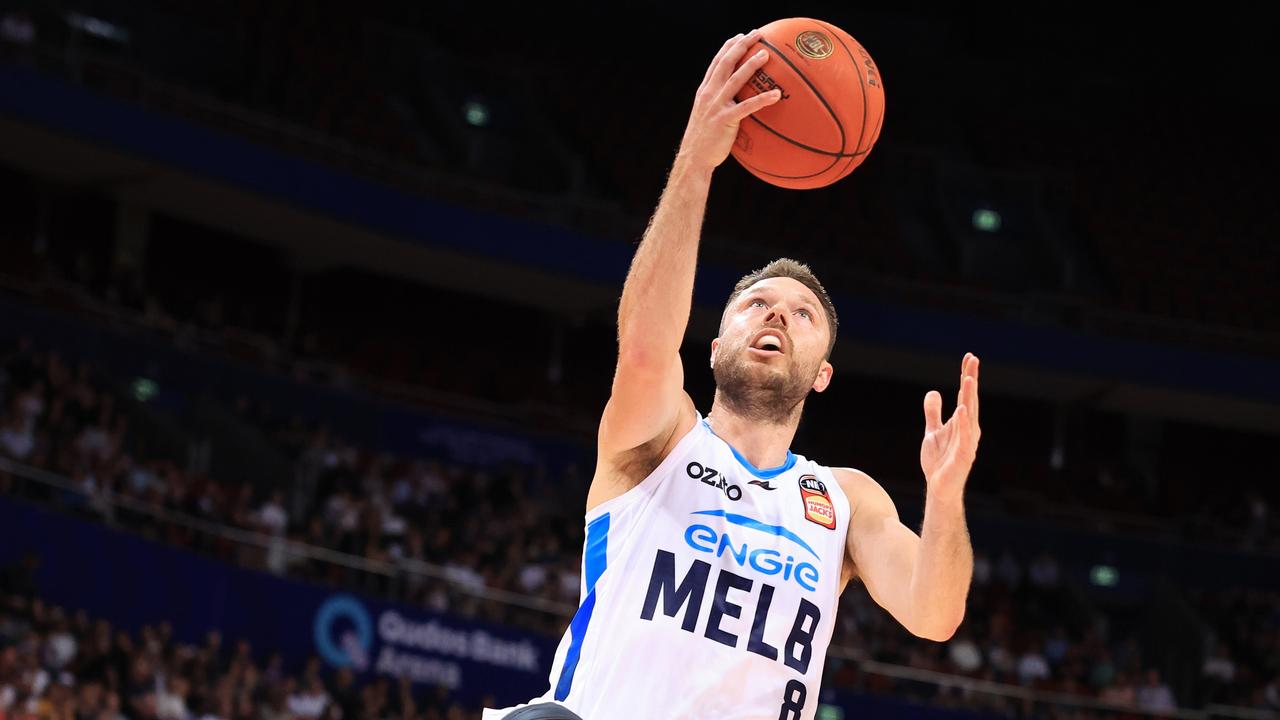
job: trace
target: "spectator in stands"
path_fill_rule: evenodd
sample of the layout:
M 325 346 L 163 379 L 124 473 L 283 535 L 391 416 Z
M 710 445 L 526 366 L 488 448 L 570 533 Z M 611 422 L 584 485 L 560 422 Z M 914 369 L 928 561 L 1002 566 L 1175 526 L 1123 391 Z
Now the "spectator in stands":
M 1162 681 L 1159 672 L 1154 669 L 1149 669 L 1146 674 L 1145 683 L 1136 689 L 1136 705 L 1143 710 L 1158 711 L 1174 710 L 1178 707 L 1170 687 Z
M 1017 590 L 1021 584 L 1023 571 L 1021 565 L 1016 557 L 1010 551 L 1005 550 L 1002 554 L 995 569 L 996 575 L 999 580 L 1004 583 L 1005 587 L 1011 590 Z
M 1034 685 L 1050 677 L 1050 671 L 1049 664 L 1038 648 L 1037 643 L 1028 642 L 1025 649 L 1017 663 L 1017 673 L 1019 682 L 1024 685 Z
M 1014 671 L 1016 667 L 1016 662 L 1013 655 L 1001 641 L 993 639 L 987 647 L 987 664 L 993 673 L 992 679 L 1005 682 L 1014 680 Z
M 1261 707 L 1275 711 L 1280 711 L 1280 670 L 1277 670 L 1275 674 L 1268 683 L 1262 690 L 1262 700 Z
M 166 678 L 162 686 L 156 693 L 155 710 L 157 720 L 190 720 L 191 714 L 187 704 L 187 699 L 190 688 L 186 679 L 179 675 Z
M 1214 653 L 1206 658 L 1203 667 L 1203 674 L 1214 688 L 1231 685 L 1235 679 L 1236 667 L 1225 644 L 1221 642 L 1214 642 Z
M 1114 664 L 1110 650 L 1105 647 L 1100 647 L 1097 654 L 1092 661 L 1089 673 L 1089 684 L 1095 692 L 1101 693 L 1112 686 L 1117 680 L 1116 668 Z
M 71 634 L 68 621 L 63 615 L 61 609 L 56 609 L 53 614 L 52 621 L 55 629 L 46 637 L 42 659 L 45 666 L 54 671 L 59 671 L 68 666 L 76 658 L 78 644 Z
M 962 674 L 974 674 L 982 667 L 982 655 L 977 645 L 973 640 L 970 631 L 962 628 L 957 635 L 948 644 L 948 658 L 954 670 Z
M 1042 650 L 1045 660 L 1056 670 L 1062 666 L 1071 648 L 1071 644 L 1064 626 L 1057 625 L 1043 642 Z
M 37 37 L 36 26 L 30 15 L 21 11 L 7 12 L 0 20 L 0 38 L 8 42 L 21 46 L 34 46 Z
M 284 688 L 277 684 L 272 684 L 267 692 L 266 699 L 262 706 L 260 716 L 260 720 L 289 720 L 293 717 L 287 703 L 287 698 Z
M 1137 702 L 1137 692 L 1126 672 L 1120 672 L 1116 674 L 1114 683 L 1102 690 L 1099 696 L 1102 701 L 1113 705 L 1134 706 Z
M 35 448 L 35 438 L 32 425 L 24 421 L 19 412 L 13 412 L 6 417 L 0 427 L 0 453 L 19 461 L 24 461 L 30 458 Z
M 357 717 L 357 713 L 359 698 L 353 671 L 348 667 L 343 667 L 334 672 L 331 687 L 332 703 L 341 711 L 342 717 L 346 720 L 350 720 Z
M 973 584 L 977 586 L 984 586 L 990 583 L 992 575 L 992 564 L 990 558 L 984 553 L 975 551 L 974 564 Z
M 49 688 L 45 698 L 37 704 L 37 717 L 50 720 L 75 720 L 74 713 L 75 696 L 74 691 L 74 677 L 69 673 L 64 671 L 57 674 L 56 679 Z
M 1041 553 L 1030 566 L 1028 575 L 1031 583 L 1034 587 L 1044 590 L 1051 590 L 1058 586 L 1060 573 L 1057 561 L 1050 555 L 1046 553 Z
M 1266 500 L 1260 493 L 1255 490 L 1249 493 L 1245 501 L 1247 514 L 1245 534 L 1243 542 L 1245 547 L 1256 547 L 1265 541 L 1269 534 L 1269 513 L 1270 509 Z
M 1142 658 L 1141 649 L 1135 637 L 1130 635 L 1115 647 L 1114 652 L 1117 667 L 1128 673 L 1135 682 L 1141 670 Z
M 317 673 L 305 677 L 301 686 L 295 686 L 293 691 L 288 694 L 287 707 L 292 716 L 298 720 L 315 720 L 323 715 L 330 700 Z

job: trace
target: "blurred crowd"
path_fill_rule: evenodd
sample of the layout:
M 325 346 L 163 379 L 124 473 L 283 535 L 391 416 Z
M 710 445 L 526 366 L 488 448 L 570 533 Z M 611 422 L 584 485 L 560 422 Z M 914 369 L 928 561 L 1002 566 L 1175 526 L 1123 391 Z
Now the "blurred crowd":
M 0 454 L 71 478 L 77 492 L 62 492 L 0 474 L 0 489 L 39 499 L 173 543 L 281 574 L 315 578 L 448 613 L 517 625 L 558 635 L 579 598 L 578 557 L 583 539 L 579 508 L 560 501 L 540 470 L 513 465 L 484 471 L 434 459 L 406 459 L 354 447 L 324 428 L 274 417 L 249 401 L 238 404 L 239 415 L 297 458 L 298 478 L 311 478 L 269 489 L 221 482 L 170 460 L 141 460 L 131 455 L 128 415 L 85 363 L 72 363 L 23 341 L 6 347 L 0 367 Z M 1151 711 L 1212 701 L 1258 708 L 1275 707 L 1280 679 L 1280 595 L 1258 591 L 1225 591 L 1196 596 L 1196 607 L 1206 621 L 1204 678 L 1185 684 L 1182 698 L 1162 679 L 1158 653 L 1144 652 L 1137 623 L 1082 603 L 1053 555 L 1020 556 L 1008 548 L 993 557 L 979 550 L 967 619 L 957 637 L 943 645 L 911 637 L 861 591 L 846 592 L 834 646 L 853 649 L 864 659 L 1091 697 Z M 868 673 L 835 657 L 829 669 L 835 685 L 926 697 L 933 701 L 981 707 L 982 697 L 949 698 L 934 685 L 922 686 Z M 128 499 L 219 525 L 256 531 L 265 542 L 250 546 L 194 529 L 194 525 L 119 504 Z M 341 567 L 292 550 L 288 540 L 397 568 L 391 573 Z M 548 602 L 552 612 L 515 607 L 479 596 L 488 587 Z M 419 573 L 417 562 L 428 563 L 440 573 Z M 582 479 L 557 478 L 557 484 L 581 485 Z
M 460 720 L 475 717 L 477 709 L 461 706 L 443 687 L 427 691 L 384 678 L 361 683 L 349 669 L 327 670 L 316 657 L 311 658 L 300 671 L 288 672 L 279 653 L 261 651 L 243 638 L 227 644 L 218 632 L 210 632 L 201 644 L 178 643 L 169 624 L 144 626 L 134 635 L 109 622 L 44 604 L 38 599 L 0 587 L 4 594 L 0 615 L 0 720 Z
M 1103 609 L 1082 601 L 1081 589 L 1066 580 L 1053 556 L 1044 553 L 1021 563 L 1013 552 L 1005 550 L 995 559 L 979 551 L 964 624 L 952 639 L 942 644 L 925 641 L 907 634 L 864 593 L 852 592 L 844 595 L 834 643 L 855 648 L 860 659 L 1021 686 L 1048 693 L 1062 693 L 1137 711 L 1156 712 L 1214 704 L 1280 711 L 1280 592 L 1236 589 L 1213 592 L 1192 592 L 1194 606 L 1207 625 L 1186 631 L 1199 635 L 1203 649 L 1202 663 L 1180 668 L 1144 620 L 1151 607 Z M 834 679 L 837 684 L 937 703 L 1000 710 L 1014 714 L 1021 701 L 964 691 L 959 687 L 905 680 L 835 659 Z M 1177 692 L 1165 675 L 1177 675 L 1181 681 Z
M 4 355 L 0 392 L 6 410 L 0 418 L 0 455 L 69 477 L 77 491 L 58 494 L 57 500 L 83 513 L 135 528 L 161 539 L 279 572 L 366 587 L 439 610 L 503 620 L 513 611 L 496 602 L 480 602 L 462 588 L 498 587 L 572 607 L 578 602 L 577 554 L 582 535 L 579 511 L 558 503 L 559 492 L 531 492 L 545 482 L 545 473 L 513 465 L 485 473 L 436 460 L 408 460 L 355 448 L 321 428 L 311 431 L 290 426 L 277 428 L 271 435 L 292 450 L 314 486 L 259 489 L 248 483 L 228 483 L 188 469 L 180 460 L 134 458 L 126 434 L 129 423 L 114 394 L 94 383 L 88 364 L 69 365 L 57 352 L 37 352 L 21 341 Z M 289 551 L 284 541 L 249 547 L 120 505 L 121 500 L 141 501 L 148 506 L 223 525 L 257 531 L 278 541 L 291 540 L 405 568 L 418 560 L 443 569 L 444 578 L 403 571 L 391 575 L 336 566 Z M 550 629 L 559 618 L 531 611 L 516 619 Z M 0 474 L 0 491 L 22 481 Z M 47 495 L 47 488 L 27 485 L 21 491 Z

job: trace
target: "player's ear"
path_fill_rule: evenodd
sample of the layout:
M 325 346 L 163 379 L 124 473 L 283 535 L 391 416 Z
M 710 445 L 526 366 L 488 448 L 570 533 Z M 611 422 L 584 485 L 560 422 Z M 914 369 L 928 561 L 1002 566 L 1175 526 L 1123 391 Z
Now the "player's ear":
M 829 362 L 824 360 L 821 364 L 813 385 L 813 390 L 817 392 L 823 392 L 829 386 L 834 372 L 834 368 Z
M 714 368 L 716 356 L 717 351 L 720 344 L 719 337 L 712 339 L 711 345 L 710 366 Z

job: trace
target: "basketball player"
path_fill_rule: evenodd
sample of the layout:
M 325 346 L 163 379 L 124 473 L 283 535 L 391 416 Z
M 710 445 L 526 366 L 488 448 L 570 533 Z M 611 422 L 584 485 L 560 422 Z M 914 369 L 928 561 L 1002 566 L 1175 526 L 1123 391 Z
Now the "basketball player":
M 928 486 L 924 520 L 919 537 L 899 521 L 894 504 L 876 480 L 853 468 L 829 468 L 789 451 L 807 395 L 830 386 L 837 316 L 827 293 L 806 265 L 779 259 L 739 281 L 728 301 L 709 358 L 718 389 L 706 418 L 684 390 L 680 348 L 689 317 L 699 235 L 713 170 L 726 159 L 743 117 L 778 100 L 767 93 L 736 104 L 734 95 L 765 58 L 759 54 L 734 71 L 756 33 L 727 40 L 706 72 L 667 185 L 626 279 L 619 309 L 619 355 L 611 394 L 598 429 L 598 463 L 587 499 L 582 602 L 556 653 L 548 692 L 532 704 L 484 714 L 484 720 L 562 718 L 593 720 L 811 720 L 816 713 L 820 680 L 840 593 L 854 577 L 907 631 L 939 642 L 950 638 L 962 620 L 973 564 L 961 496 L 978 445 L 978 357 L 965 354 L 956 411 L 943 423 L 941 394 L 931 390 L 923 400 L 925 431 L 919 460 Z

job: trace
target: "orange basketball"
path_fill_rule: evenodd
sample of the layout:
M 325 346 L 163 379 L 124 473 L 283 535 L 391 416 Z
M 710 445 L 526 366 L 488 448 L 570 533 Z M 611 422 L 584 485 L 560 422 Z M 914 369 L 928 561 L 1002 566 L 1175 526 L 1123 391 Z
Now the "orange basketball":
M 782 91 L 781 100 L 743 119 L 731 154 L 751 173 L 771 184 L 790 189 L 810 189 L 826 186 L 846 176 L 864 160 L 879 136 L 885 108 L 883 85 L 878 69 L 865 49 L 847 33 L 831 24 L 808 18 L 788 18 L 761 27 L 760 39 L 743 56 L 744 61 L 763 47 L 769 53 L 768 59 L 736 96 L 738 101 L 778 88 Z

